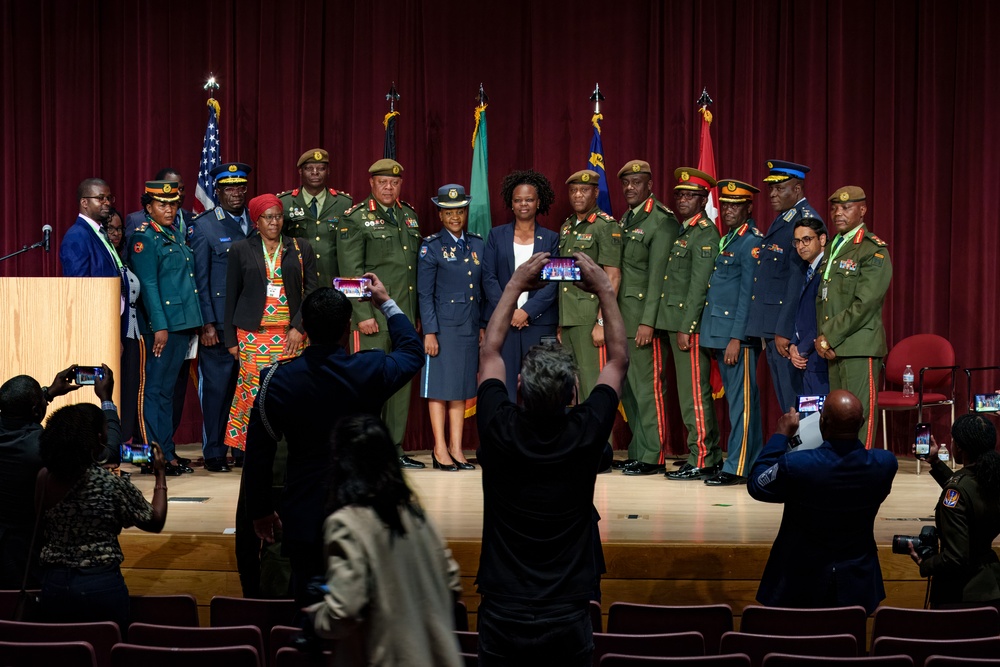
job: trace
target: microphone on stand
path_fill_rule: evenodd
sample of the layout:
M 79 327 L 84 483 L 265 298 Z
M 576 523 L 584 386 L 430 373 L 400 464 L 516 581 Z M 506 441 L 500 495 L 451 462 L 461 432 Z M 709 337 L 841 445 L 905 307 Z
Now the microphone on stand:
M 43 235 L 43 248 L 46 253 L 50 252 L 50 235 L 53 230 L 52 226 L 48 224 L 44 224 L 42 229 Z

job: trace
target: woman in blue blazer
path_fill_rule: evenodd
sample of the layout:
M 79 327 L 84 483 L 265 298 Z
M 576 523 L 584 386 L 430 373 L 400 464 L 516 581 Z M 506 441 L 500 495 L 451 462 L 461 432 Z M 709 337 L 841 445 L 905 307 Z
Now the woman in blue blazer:
M 483 264 L 483 287 L 487 301 L 483 315 L 483 327 L 491 317 L 507 284 L 516 268 L 535 253 L 542 252 L 558 255 L 558 233 L 538 225 L 536 216 L 546 214 L 555 198 L 551 184 L 545 176 L 533 170 L 514 171 L 505 177 L 501 186 L 501 196 L 507 208 L 513 212 L 514 222 L 492 229 L 487 240 Z M 523 356 L 531 347 L 540 343 L 544 336 L 555 337 L 558 321 L 557 284 L 549 283 L 539 289 L 522 293 L 511 321 L 511 329 L 504 343 L 502 355 L 506 368 L 506 386 L 510 399 L 516 403 L 518 377 Z

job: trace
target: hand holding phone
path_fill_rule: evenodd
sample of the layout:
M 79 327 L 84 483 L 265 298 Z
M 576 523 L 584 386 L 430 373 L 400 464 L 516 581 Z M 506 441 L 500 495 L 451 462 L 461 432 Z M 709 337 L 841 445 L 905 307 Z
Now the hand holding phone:
M 931 436 L 931 429 L 929 423 L 917 423 L 916 430 L 914 451 L 917 458 L 926 459 L 930 452 Z
M 79 365 L 75 367 L 74 383 L 78 385 L 94 385 L 96 381 L 104 379 L 104 371 L 102 366 L 81 366 Z
M 540 280 L 545 281 L 581 281 L 581 270 L 577 265 L 577 260 L 572 257 L 562 257 L 550 256 L 547 263 L 541 268 Z
M 341 277 L 335 277 L 333 280 L 333 287 L 349 298 L 364 301 L 371 299 L 371 280 L 366 277 L 349 278 Z

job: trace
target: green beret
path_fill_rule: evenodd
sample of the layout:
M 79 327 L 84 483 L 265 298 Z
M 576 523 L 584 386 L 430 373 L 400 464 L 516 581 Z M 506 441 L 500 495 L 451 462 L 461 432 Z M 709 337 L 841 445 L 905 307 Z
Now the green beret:
M 843 203 L 865 201 L 866 195 L 862 188 L 855 186 L 844 186 L 835 191 L 828 200 L 832 203 Z
M 391 176 L 400 177 L 403 172 L 403 167 L 397 162 L 389 158 L 384 158 L 377 161 L 368 169 L 371 176 Z

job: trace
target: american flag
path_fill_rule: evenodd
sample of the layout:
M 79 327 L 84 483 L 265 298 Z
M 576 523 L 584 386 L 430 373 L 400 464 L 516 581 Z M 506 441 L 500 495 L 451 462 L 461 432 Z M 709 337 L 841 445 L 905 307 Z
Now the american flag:
M 214 180 L 210 175 L 211 170 L 217 166 L 221 161 L 220 155 L 221 151 L 218 122 L 219 104 L 215 99 L 210 99 L 208 103 L 209 111 L 208 123 L 205 131 L 197 182 L 196 197 L 201 206 L 201 210 L 209 210 L 215 208 L 215 185 Z

